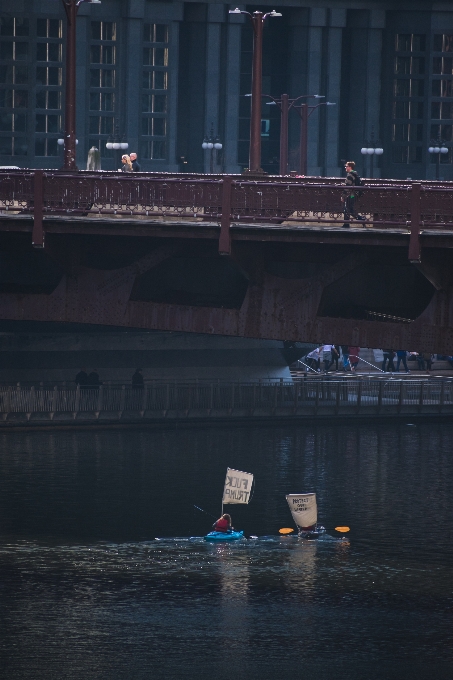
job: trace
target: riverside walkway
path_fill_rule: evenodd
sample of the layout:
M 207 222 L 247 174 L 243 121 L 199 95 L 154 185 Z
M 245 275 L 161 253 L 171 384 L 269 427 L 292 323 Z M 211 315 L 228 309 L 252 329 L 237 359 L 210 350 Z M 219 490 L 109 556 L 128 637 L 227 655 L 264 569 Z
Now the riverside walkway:
M 129 424 L 209 421 L 286 420 L 301 422 L 314 419 L 351 416 L 358 417 L 438 416 L 453 414 L 453 379 L 407 379 L 363 377 L 346 380 L 342 379 L 307 378 L 291 381 L 264 381 L 249 383 L 196 382 L 192 383 L 156 382 L 147 385 L 142 389 L 135 389 L 124 386 L 102 386 L 97 389 L 84 389 L 57 385 L 52 388 L 40 387 L 0 387 L 0 427 L 5 429 L 21 427 Z

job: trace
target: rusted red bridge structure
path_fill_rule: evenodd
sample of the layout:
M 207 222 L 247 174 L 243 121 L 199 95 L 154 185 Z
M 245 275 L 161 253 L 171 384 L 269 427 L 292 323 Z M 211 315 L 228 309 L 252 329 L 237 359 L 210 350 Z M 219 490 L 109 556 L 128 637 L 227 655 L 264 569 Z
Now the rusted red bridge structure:
M 256 181 L 240 176 L 172 175 L 6 170 L 0 172 L 0 320 L 59 322 L 204 333 L 294 341 L 325 342 L 453 353 L 453 183 L 372 180 L 356 195 L 356 207 L 362 217 L 345 228 L 341 199 L 345 190 L 342 179 L 271 177 Z

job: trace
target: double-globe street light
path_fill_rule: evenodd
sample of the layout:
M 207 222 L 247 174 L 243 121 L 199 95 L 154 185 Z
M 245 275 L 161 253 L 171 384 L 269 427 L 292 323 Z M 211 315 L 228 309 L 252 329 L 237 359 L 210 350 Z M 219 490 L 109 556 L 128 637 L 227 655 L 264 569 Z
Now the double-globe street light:
M 128 142 L 124 140 L 124 134 L 120 138 L 118 125 L 115 129 L 115 135 L 109 137 L 105 147 L 109 150 L 113 150 L 116 152 L 115 157 L 117 167 L 121 165 L 121 161 L 119 152 L 127 150 L 129 146 Z M 122 169 L 120 166 L 118 169 Z
M 265 14 L 259 11 L 254 12 L 253 15 L 246 11 L 237 8 L 233 10 L 229 10 L 229 14 L 242 14 L 248 16 L 252 23 L 254 33 L 252 65 L 252 83 L 251 106 L 250 140 L 249 161 L 249 167 L 246 172 L 254 174 L 265 174 L 261 167 L 261 106 L 262 84 L 262 61 L 263 29 L 264 23 L 268 17 L 280 17 L 283 15 L 273 10 Z
M 447 154 L 449 150 L 445 145 L 445 141 L 439 138 L 435 141 L 432 141 L 430 146 L 427 151 L 432 155 L 437 154 L 436 163 L 436 180 L 439 180 L 439 172 L 441 155 Z
M 209 136 L 206 135 L 202 143 L 202 150 L 210 150 L 210 174 L 213 174 L 214 159 L 214 155 L 223 148 L 223 146 L 218 135 L 214 136 L 214 130 L 212 122 Z
M 365 145 L 361 149 L 361 153 L 364 159 L 364 175 L 366 171 L 365 164 L 365 160 L 368 156 L 370 160 L 370 173 L 369 177 L 373 180 L 374 168 L 374 156 L 380 156 L 385 152 L 379 142 L 374 140 L 374 130 L 372 130 L 371 135 L 371 140 L 365 142 Z
M 66 52 L 66 72 L 65 95 L 65 120 L 64 143 L 64 159 L 63 170 L 77 170 L 76 159 L 76 46 L 76 19 L 79 7 L 84 2 L 91 4 L 101 4 L 101 0 L 62 0 L 63 5 L 66 13 L 67 19 Z

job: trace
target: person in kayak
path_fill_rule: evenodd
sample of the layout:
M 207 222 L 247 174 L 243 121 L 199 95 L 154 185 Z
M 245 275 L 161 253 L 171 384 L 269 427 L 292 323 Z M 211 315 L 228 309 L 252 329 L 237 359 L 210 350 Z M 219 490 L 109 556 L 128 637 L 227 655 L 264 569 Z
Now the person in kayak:
M 213 531 L 224 533 L 228 533 L 234 530 L 231 524 L 231 516 L 228 514 L 224 514 L 213 524 Z

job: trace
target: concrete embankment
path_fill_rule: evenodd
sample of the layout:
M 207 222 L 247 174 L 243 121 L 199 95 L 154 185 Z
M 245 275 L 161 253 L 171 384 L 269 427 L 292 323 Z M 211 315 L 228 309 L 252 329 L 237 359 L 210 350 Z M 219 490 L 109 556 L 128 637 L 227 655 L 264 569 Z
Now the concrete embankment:
M 5 430 L 19 428 L 96 426 L 222 422 L 289 421 L 297 423 L 325 419 L 341 419 L 449 417 L 453 414 L 453 379 L 411 380 L 361 378 L 352 380 L 318 379 L 314 378 L 294 381 L 224 382 L 154 382 L 141 389 L 134 389 L 123 386 L 103 386 L 97 389 L 76 389 L 57 385 L 51 388 L 0 387 L 0 428 Z

